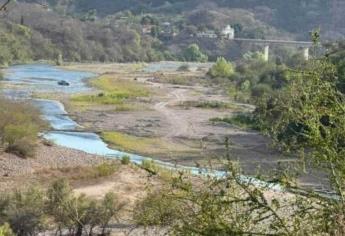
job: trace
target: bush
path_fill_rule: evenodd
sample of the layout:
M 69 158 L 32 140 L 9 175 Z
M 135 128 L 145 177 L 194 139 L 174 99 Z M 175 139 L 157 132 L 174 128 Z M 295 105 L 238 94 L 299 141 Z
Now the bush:
M 14 102 L 4 99 L 0 99 L 0 141 L 4 148 L 9 152 L 19 155 L 23 157 L 33 156 L 37 141 L 38 133 L 42 131 L 46 126 L 45 122 L 42 121 L 39 111 L 30 105 L 30 104 Z
M 137 204 L 136 208 L 137 210 L 135 216 L 135 220 L 137 224 L 145 226 L 145 227 L 150 226 L 155 226 L 159 225 L 164 227 L 165 226 L 170 226 L 174 221 L 180 217 L 180 214 L 178 204 L 178 200 L 170 197 L 168 193 L 163 190 L 159 193 L 155 192 L 151 193 L 142 201 Z
M 91 200 L 83 195 L 78 196 L 74 196 L 72 189 L 66 180 L 58 180 L 48 189 L 47 196 L 47 215 L 51 216 L 59 228 L 60 229 L 66 229 L 77 233 L 74 235 L 82 235 L 83 231 L 88 232 L 86 235 L 93 235 L 93 229 L 98 226 L 102 229 L 102 235 L 106 235 L 105 229 L 106 229 L 111 219 L 113 219 L 116 215 L 122 209 L 123 205 L 118 203 L 117 198 L 113 193 L 107 193 L 104 198 L 100 201 Z
M 256 130 L 260 130 L 260 128 L 259 121 L 251 114 L 244 113 L 240 113 L 233 116 L 234 117 L 218 118 L 213 118 L 209 121 L 214 122 L 224 122 L 233 125 L 243 128 L 247 128 Z
M 208 60 L 208 56 L 202 52 L 197 44 L 191 44 L 184 50 L 183 55 L 183 56 L 186 61 L 199 62 L 207 62 Z
M 266 84 L 259 84 L 257 85 L 253 88 L 251 92 L 252 96 L 258 98 L 272 93 L 272 89 L 271 86 L 270 86 Z
M 188 64 L 185 64 L 181 65 L 178 69 L 178 71 L 190 71 L 190 66 Z
M 7 223 L 6 223 L 2 226 L 0 226 L 0 236 L 14 236 L 14 235 L 11 228 L 10 229 L 10 225 Z
M 216 63 L 213 65 L 209 71 L 209 75 L 214 78 L 220 77 L 225 78 L 230 78 L 234 73 L 234 69 L 233 65 L 224 58 L 223 57 L 219 57 L 221 58 L 218 58 Z
M 12 153 L 24 158 L 29 157 L 34 157 L 35 153 L 35 149 L 37 145 L 37 143 L 33 139 L 26 137 L 18 139 L 15 142 L 10 145 L 7 146 L 6 151 L 10 153 Z
M 157 174 L 158 170 L 158 168 L 154 161 L 152 160 L 143 160 L 141 166 L 144 169 L 149 172 L 154 173 L 152 174 Z
M 97 175 L 101 177 L 104 177 L 109 176 L 113 174 L 118 170 L 118 166 L 116 164 L 112 163 L 104 163 L 96 167 Z
M 46 217 L 44 211 L 45 210 L 44 195 L 43 191 L 33 188 L 23 192 L 16 192 L 1 198 L 7 202 L 4 210 L 0 213 L 5 221 L 9 223 L 13 231 L 17 235 L 36 235 L 40 230 L 44 228 L 44 225 Z
M 130 164 L 130 157 L 126 155 L 127 156 L 123 156 L 121 160 L 121 164 L 126 165 Z

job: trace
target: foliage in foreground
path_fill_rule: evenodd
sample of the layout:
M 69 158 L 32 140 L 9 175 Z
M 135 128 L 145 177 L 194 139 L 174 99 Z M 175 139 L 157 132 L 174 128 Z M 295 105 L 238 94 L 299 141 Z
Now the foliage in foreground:
M 329 235 L 342 235 L 343 229 L 337 220 L 339 216 L 337 209 L 338 205 L 333 200 L 319 197 L 310 193 L 308 198 L 304 196 L 274 192 L 263 186 L 258 186 L 254 180 L 245 180 L 234 167 L 230 166 L 228 174 L 225 178 L 210 177 L 206 179 L 199 179 L 198 184 L 182 174 L 178 177 L 173 179 L 170 186 L 158 192 L 151 192 L 137 207 L 136 221 L 145 227 L 160 226 L 168 229 L 170 235 L 205 235 L 209 236 L 232 235 Z
M 5 224 L 0 229 L 0 235 L 3 230 L 5 236 L 11 236 L 11 228 L 16 235 L 24 236 L 29 235 L 36 235 L 47 230 L 56 230 L 56 235 L 61 235 L 68 230 L 68 235 L 73 235 L 80 236 L 83 234 L 94 235 L 94 229 L 98 228 L 101 235 L 105 235 L 107 227 L 110 221 L 114 219 L 123 206 L 117 200 L 116 196 L 112 193 L 106 194 L 104 198 L 99 201 L 91 199 L 83 195 L 74 195 L 68 183 L 62 179 L 52 184 L 47 191 L 35 188 L 31 188 L 26 191 L 20 191 L 13 193 L 0 195 L 0 225 Z

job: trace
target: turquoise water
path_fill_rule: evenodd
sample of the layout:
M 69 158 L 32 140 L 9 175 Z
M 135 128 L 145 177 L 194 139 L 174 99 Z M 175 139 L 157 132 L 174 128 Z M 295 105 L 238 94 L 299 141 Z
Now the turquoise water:
M 6 70 L 4 79 L 12 84 L 16 85 L 20 85 L 25 92 L 45 92 L 74 93 L 86 91 L 91 90 L 84 81 L 88 78 L 95 76 L 95 74 L 87 72 L 68 71 L 50 65 L 38 64 L 34 64 L 32 65 L 23 65 L 13 66 Z M 71 86 L 59 86 L 57 82 L 61 80 L 67 81 Z
M 21 84 L 19 89 L 5 90 L 5 95 L 14 99 L 30 99 L 30 93 L 34 92 L 63 93 L 76 93 L 91 90 L 86 84 L 85 80 L 96 75 L 89 73 L 63 70 L 52 66 L 44 65 L 24 65 L 10 67 L 6 72 L 5 78 L 8 83 L 13 84 Z M 99 155 L 111 158 L 121 158 L 126 155 L 130 157 L 132 162 L 137 164 L 141 164 L 143 160 L 152 160 L 151 158 L 145 157 L 139 155 L 123 152 L 109 148 L 107 144 L 103 142 L 99 135 L 92 133 L 74 131 L 80 126 L 69 117 L 63 106 L 60 102 L 52 100 L 35 99 L 31 99 L 32 103 L 40 109 L 43 118 L 49 122 L 54 131 L 48 132 L 42 136 L 58 145 L 86 152 L 86 153 Z M 176 165 L 170 163 L 155 160 L 155 163 L 170 170 L 184 170 L 196 175 L 204 174 L 221 177 L 227 174 L 221 171 L 210 171 L 206 169 Z M 266 187 L 267 183 L 250 177 L 240 176 L 241 180 L 245 182 L 251 182 L 258 186 Z M 57 81 L 64 80 L 70 83 L 70 86 L 58 86 Z M 281 187 L 277 185 L 269 185 L 270 189 L 281 190 Z M 170 64 L 165 66 L 160 64 L 158 67 L 167 67 L 171 66 Z M 152 66 L 149 70 L 156 69 L 156 66 Z

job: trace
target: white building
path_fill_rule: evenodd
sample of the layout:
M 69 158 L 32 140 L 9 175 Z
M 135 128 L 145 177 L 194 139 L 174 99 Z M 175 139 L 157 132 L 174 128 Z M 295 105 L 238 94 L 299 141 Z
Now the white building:
M 226 39 L 230 39 L 230 40 L 235 38 L 235 32 L 234 28 L 229 25 L 228 25 L 222 30 L 221 34 L 223 38 L 224 37 Z
M 195 35 L 199 38 L 217 38 L 217 33 L 216 35 L 215 31 L 211 30 L 207 30 L 207 31 L 200 32 Z

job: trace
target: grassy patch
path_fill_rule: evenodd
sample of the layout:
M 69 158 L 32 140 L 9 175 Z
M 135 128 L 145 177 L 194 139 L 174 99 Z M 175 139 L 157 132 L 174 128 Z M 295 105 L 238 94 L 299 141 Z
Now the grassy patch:
M 259 125 L 255 118 L 250 114 L 244 113 L 240 113 L 233 116 L 234 117 L 216 118 L 212 118 L 210 121 L 215 123 L 222 122 L 230 124 L 241 128 L 258 130 L 260 129 Z
M 187 107 L 192 107 L 210 109 L 225 109 L 240 110 L 240 107 L 234 104 L 225 102 L 217 101 L 185 101 L 181 103 L 180 106 Z
M 156 81 L 163 83 L 165 83 L 177 85 L 193 85 L 199 82 L 201 82 L 201 80 L 200 78 L 193 75 L 189 75 L 173 74 L 156 74 L 155 77 Z
M 119 169 L 119 164 L 111 162 L 106 162 L 104 163 L 96 166 L 88 167 L 84 167 L 64 168 L 60 168 L 59 171 L 72 180 L 83 180 L 94 179 L 111 176 L 113 174 Z
M 124 151 L 128 151 L 133 152 L 150 155 L 160 154 L 165 153 L 169 153 L 172 149 L 174 152 L 183 151 L 183 147 L 175 144 L 168 143 L 160 138 L 150 137 L 139 137 L 126 134 L 118 132 L 103 132 L 102 137 L 105 141 L 105 142 L 109 143 L 115 147 Z
M 80 105 L 82 104 L 87 105 L 99 104 L 106 105 L 118 105 L 120 110 L 125 110 L 125 108 L 120 106 L 120 105 L 124 106 L 126 100 L 142 97 L 146 97 L 150 95 L 150 90 L 142 85 L 138 83 L 128 80 L 120 79 L 115 76 L 111 74 L 106 74 L 101 76 L 97 79 L 90 82 L 95 87 L 101 90 L 102 92 L 92 95 L 79 95 L 72 98 L 72 101 Z

